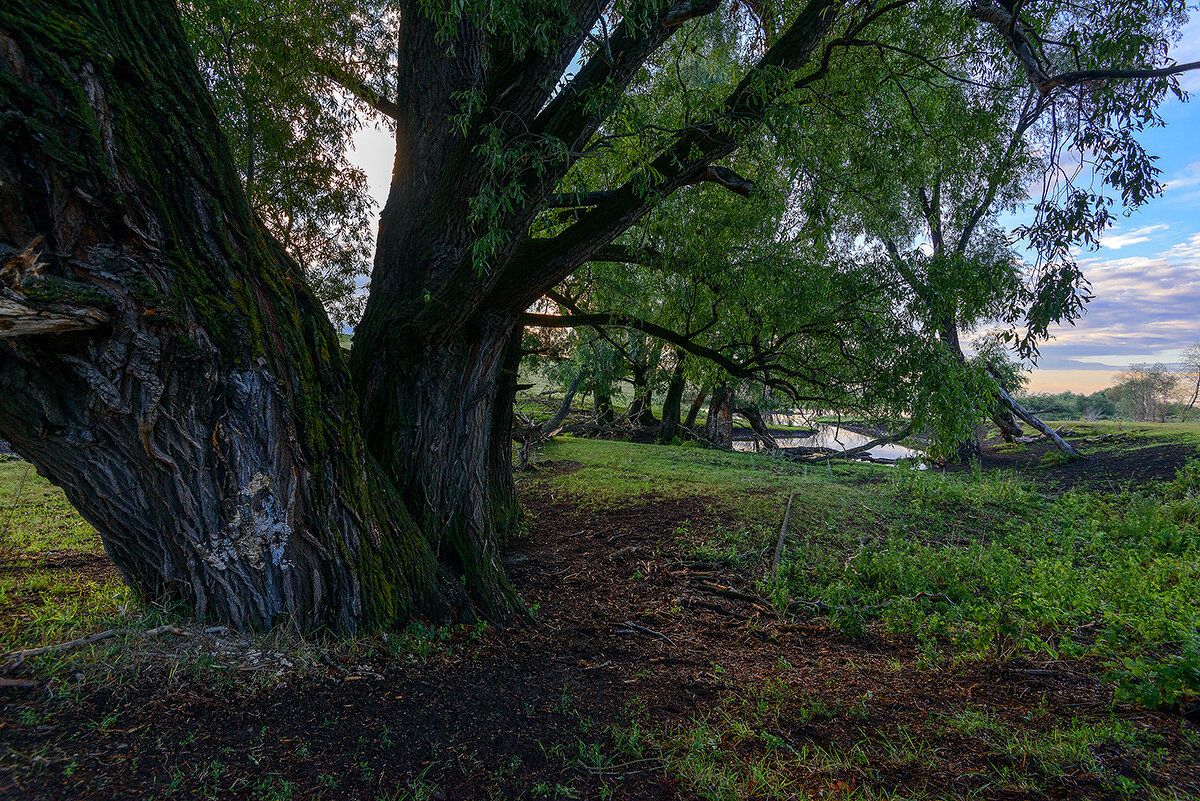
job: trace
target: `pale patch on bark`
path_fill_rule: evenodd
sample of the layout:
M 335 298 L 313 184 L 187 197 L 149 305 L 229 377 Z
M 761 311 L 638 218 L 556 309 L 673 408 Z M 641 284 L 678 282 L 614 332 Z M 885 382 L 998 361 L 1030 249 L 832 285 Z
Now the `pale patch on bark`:
M 264 570 L 269 564 L 286 571 L 292 567 L 289 560 L 284 559 L 284 552 L 292 531 L 285 512 L 270 491 L 271 481 L 267 474 L 260 472 L 253 476 L 242 491 L 239 501 L 227 503 L 233 507 L 226 529 L 228 536 L 222 538 L 210 548 L 199 547 L 203 559 L 217 570 L 226 570 L 233 564 L 247 564 L 255 570 Z

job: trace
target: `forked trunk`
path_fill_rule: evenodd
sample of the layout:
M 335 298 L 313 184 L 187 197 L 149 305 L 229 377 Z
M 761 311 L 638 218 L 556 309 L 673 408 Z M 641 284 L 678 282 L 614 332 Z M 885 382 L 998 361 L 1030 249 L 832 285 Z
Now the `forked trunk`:
M 492 315 L 441 345 L 404 353 L 393 350 L 380 357 L 369 346 L 354 351 L 363 399 L 363 429 L 371 449 L 399 489 L 439 560 L 462 578 L 473 600 L 490 617 L 503 619 L 520 608 L 519 600 L 510 588 L 499 563 L 498 547 L 519 518 L 512 473 L 512 411 L 520 353 L 520 328 L 514 315 Z
M 613 425 L 615 419 L 615 415 L 610 394 L 606 389 L 597 387 L 593 389 L 593 418 L 596 425 L 602 428 Z
M 658 422 L 654 415 L 652 407 L 652 390 L 648 380 L 647 369 L 634 370 L 633 381 L 634 394 L 628 414 L 630 420 L 636 425 L 646 428 L 653 427 Z
M 70 5 L 8 0 L 0 8 L 0 103 L 5 119 L 0 156 L 0 259 L 5 277 L 0 343 L 0 435 L 58 486 L 100 533 L 105 548 L 130 585 L 147 601 L 191 607 L 202 617 L 240 628 L 271 626 L 289 620 L 306 630 L 324 627 L 345 631 L 397 621 L 420 609 L 444 619 L 466 600 L 456 582 L 439 567 L 414 521 L 364 448 L 349 378 L 337 338 L 297 267 L 252 216 L 172 4 L 143 0 L 86 0 Z

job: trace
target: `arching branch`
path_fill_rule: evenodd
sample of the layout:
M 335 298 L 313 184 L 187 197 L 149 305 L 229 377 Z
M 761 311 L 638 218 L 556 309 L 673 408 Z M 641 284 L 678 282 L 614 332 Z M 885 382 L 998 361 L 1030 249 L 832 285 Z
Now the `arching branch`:
M 401 115 L 400 107 L 396 103 L 366 84 L 357 76 L 341 65 L 326 62 L 322 62 L 318 67 L 318 71 L 359 100 L 367 104 L 377 111 L 394 120 L 398 120 Z
M 694 177 L 687 181 L 682 185 L 693 185 L 706 182 L 716 183 L 745 198 L 754 192 L 754 182 L 741 176 L 735 170 L 722 166 L 714 165 L 705 168 Z M 550 196 L 547 203 L 548 208 L 572 208 L 596 206 L 615 196 L 618 190 L 601 190 L 599 191 L 554 194 Z
M 995 0 L 975 0 L 970 9 L 972 15 L 981 21 L 990 24 L 1009 41 L 1013 51 L 1032 82 L 1044 96 L 1055 90 L 1093 81 L 1116 80 L 1134 80 L 1167 77 L 1200 68 L 1200 61 L 1148 69 L 1102 69 L 1080 70 L 1053 75 L 1048 74 L 1037 34 L 1026 28 L 1019 18 L 1019 8 L 1011 8 Z

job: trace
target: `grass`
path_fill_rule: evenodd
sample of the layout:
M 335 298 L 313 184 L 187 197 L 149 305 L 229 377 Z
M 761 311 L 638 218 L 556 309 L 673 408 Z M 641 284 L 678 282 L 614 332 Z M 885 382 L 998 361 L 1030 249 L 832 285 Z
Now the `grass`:
M 576 509 L 635 508 L 654 500 L 699 500 L 705 519 L 663 534 L 663 553 L 728 565 L 778 606 L 781 619 L 818 617 L 863 643 L 881 640 L 911 644 L 914 658 L 897 659 L 894 671 L 953 671 L 975 665 L 1067 660 L 1075 670 L 1098 670 L 1112 678 L 1116 701 L 1179 710 L 1200 697 L 1200 463 L 1192 463 L 1173 483 L 1125 493 L 1048 492 L 1017 474 L 973 472 L 950 473 L 860 464 L 804 464 L 763 455 L 559 437 L 545 448 L 542 460 L 577 462 L 580 470 L 536 472 L 520 476 Z M 871 692 L 849 695 L 797 687 L 782 659 L 775 672 L 747 685 L 725 677 L 737 671 L 711 666 L 721 692 L 702 711 L 654 721 L 633 709 L 606 750 L 580 741 L 577 756 L 558 754 L 593 776 L 662 769 L 685 790 L 706 799 L 789 798 L 800 792 L 838 798 L 967 798 L 974 790 L 887 784 L 879 776 L 956 774 L 952 736 L 989 755 L 969 784 L 983 795 L 1034 796 L 1085 775 L 1112 798 L 1172 798 L 1142 775 L 1170 759 L 1167 742 L 1116 713 L 1084 716 L 1035 710 L 1026 721 L 1007 720 L 983 705 L 930 714 L 927 724 L 892 725 L 880 712 L 887 700 Z M 5 570 L 0 575 L 0 651 L 43 644 L 110 627 L 143 628 L 167 620 L 162 610 L 142 608 L 118 578 L 87 579 L 52 565 L 63 554 L 100 555 L 99 539 L 58 491 L 19 462 L 0 463 L 0 516 Z M 415 623 L 402 632 L 318 645 L 282 631 L 217 650 L 201 637 L 177 649 L 173 671 L 203 678 L 206 687 L 221 689 L 235 681 L 270 682 L 275 663 L 322 665 L 325 653 L 382 655 L 400 665 L 470 653 L 483 628 L 454 630 Z M 216 760 L 200 775 L 180 776 L 188 787 L 234 788 L 253 798 L 337 797 L 347 774 L 320 773 L 316 788 L 296 785 L 280 775 L 233 776 Z M 78 654 L 47 656 L 37 666 L 42 677 L 113 674 L 119 664 L 139 670 L 136 651 L 118 639 Z M 1121 447 L 1200 441 L 1200 424 L 1151 426 L 1070 423 L 1077 430 L 1128 435 Z M 438 798 L 438 785 L 425 776 L 380 790 L 383 798 Z M 789 536 L 777 574 L 769 570 L 785 503 L 794 491 Z M 571 784 L 548 781 L 529 787 L 525 797 L 573 797 Z M 565 687 L 553 711 L 587 731 Z M 251 649 L 272 669 L 233 678 Z M 104 735 L 128 725 L 116 716 L 94 721 Z M 803 735 L 822 727 L 842 735 L 829 741 Z M 1123 772 L 1110 769 L 1112 754 L 1139 768 Z M 1185 728 L 1181 734 L 1195 753 L 1200 737 Z M 84 693 L 91 677 L 62 692 Z
M 0 462 L 0 554 L 30 555 L 53 551 L 67 551 L 99 554 L 103 552 L 99 537 L 94 528 L 82 519 L 70 504 L 61 490 L 37 474 L 28 462 L 14 460 Z
M 54 569 L 47 561 L 61 555 L 104 557 L 98 533 L 78 515 L 61 490 L 36 474 L 28 463 L 17 461 L 0 462 L 0 555 L 8 568 L 0 573 L 0 652 L 58 642 L 88 632 L 113 627 L 128 626 L 145 617 L 125 583 L 116 577 L 92 578 L 78 572 Z
M 1133 441 L 1133 445 L 1177 443 L 1200 446 L 1200 421 L 1190 422 L 1143 423 L 1126 421 L 1054 421 L 1046 420 L 1047 424 L 1056 429 L 1061 428 L 1072 429 L 1088 437 L 1098 437 L 1108 435 L 1123 435 Z
M 978 659 L 1089 657 L 1102 663 L 1119 683 L 1120 695 L 1155 707 L 1196 701 L 1200 684 L 1200 467 L 1161 490 L 1110 495 L 1074 491 L 1051 497 L 1020 477 L 998 473 L 942 473 L 852 464 L 815 467 L 755 455 L 564 438 L 548 447 L 544 458 L 578 461 L 582 469 L 547 479 L 556 492 L 583 509 L 633 505 L 654 498 L 702 497 L 714 521 L 699 539 L 682 530 L 696 558 L 759 570 L 759 591 L 785 608 L 829 616 L 851 636 L 869 637 L 871 625 L 914 638 L 928 667 Z M 789 492 L 795 492 L 786 557 L 773 577 L 766 571 Z

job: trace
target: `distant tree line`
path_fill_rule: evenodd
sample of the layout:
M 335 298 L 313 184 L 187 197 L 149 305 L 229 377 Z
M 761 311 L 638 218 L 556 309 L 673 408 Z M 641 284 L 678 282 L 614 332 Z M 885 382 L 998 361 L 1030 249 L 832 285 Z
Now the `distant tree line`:
M 1070 392 L 1056 393 L 1021 393 L 1019 401 L 1029 408 L 1054 419 L 1069 420 L 1127 419 L 1142 422 L 1188 421 L 1197 418 L 1196 405 L 1200 392 L 1200 342 L 1186 349 L 1181 365 L 1176 370 L 1162 363 L 1149 364 L 1138 363 L 1117 374 L 1115 386 L 1087 395 Z

